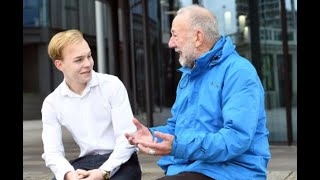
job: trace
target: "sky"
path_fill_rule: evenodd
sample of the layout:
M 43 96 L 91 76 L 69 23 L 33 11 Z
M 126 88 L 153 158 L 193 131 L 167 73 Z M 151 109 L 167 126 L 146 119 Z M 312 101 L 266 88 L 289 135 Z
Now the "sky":
M 236 28 L 236 23 L 225 23 L 224 16 L 224 12 L 229 11 L 231 12 L 231 22 L 236 22 L 236 17 L 235 8 L 236 10 L 235 4 L 235 0 L 199 0 L 201 1 L 203 6 L 214 12 L 218 19 L 219 32 L 222 34 L 231 34 L 235 32 L 237 27 Z M 184 6 L 192 4 L 192 0 L 180 0 L 182 6 Z M 291 10 L 291 0 L 285 0 L 286 5 L 286 9 Z M 294 0 L 294 6 L 296 10 L 297 8 L 297 0 Z

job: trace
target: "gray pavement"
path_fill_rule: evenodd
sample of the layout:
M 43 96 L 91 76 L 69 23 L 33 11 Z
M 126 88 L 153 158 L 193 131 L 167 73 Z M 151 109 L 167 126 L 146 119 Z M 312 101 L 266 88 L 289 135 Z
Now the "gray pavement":
M 23 180 L 43 180 L 50 179 L 54 176 L 49 169 L 45 166 L 44 162 L 41 157 L 43 149 L 41 138 L 41 131 L 42 129 L 40 120 L 32 120 L 28 121 L 23 121 Z M 295 145 L 291 146 L 283 145 L 271 145 L 270 150 L 271 148 L 272 158 L 268 166 L 269 171 L 297 171 L 297 148 Z M 159 157 L 145 155 L 143 154 L 138 154 L 143 174 L 142 180 L 153 180 L 157 178 L 162 176 L 162 170 L 155 164 Z M 63 139 L 66 152 L 66 158 L 71 159 L 76 158 L 79 152 L 78 146 L 74 142 L 69 133 L 65 129 L 64 132 Z M 159 125 L 159 121 L 158 123 L 154 123 L 155 125 Z

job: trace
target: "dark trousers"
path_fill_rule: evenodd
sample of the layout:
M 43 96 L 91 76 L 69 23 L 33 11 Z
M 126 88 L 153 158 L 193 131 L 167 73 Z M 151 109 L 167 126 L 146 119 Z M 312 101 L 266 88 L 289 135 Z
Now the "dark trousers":
M 122 164 L 120 168 L 111 178 L 111 180 L 141 180 L 141 170 L 137 154 L 133 153 L 131 157 L 126 163 Z M 75 170 L 78 169 L 88 170 L 97 169 L 109 158 L 110 154 L 106 154 L 104 155 L 89 155 L 78 158 L 74 160 L 70 161 L 71 165 L 73 166 Z M 56 180 L 55 177 L 51 180 Z
M 182 172 L 176 175 L 168 176 L 166 176 L 156 179 L 159 180 L 215 180 L 203 174 L 195 172 Z

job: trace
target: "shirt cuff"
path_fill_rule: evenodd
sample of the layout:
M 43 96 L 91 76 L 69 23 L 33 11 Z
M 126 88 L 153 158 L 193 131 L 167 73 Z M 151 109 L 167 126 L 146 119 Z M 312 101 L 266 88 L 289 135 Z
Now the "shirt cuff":
M 112 170 L 104 169 L 100 167 L 99 169 L 103 170 L 104 171 L 109 171 L 110 173 L 110 179 L 120 168 L 120 166 L 116 167 L 113 169 Z

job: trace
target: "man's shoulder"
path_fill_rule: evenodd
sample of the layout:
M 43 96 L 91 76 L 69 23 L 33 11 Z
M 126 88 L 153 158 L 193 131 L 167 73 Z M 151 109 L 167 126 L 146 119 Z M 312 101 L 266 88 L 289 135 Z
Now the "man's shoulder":
M 57 87 L 50 93 L 46 96 L 44 100 L 47 101 L 51 101 L 58 98 L 61 94 L 60 92 L 62 87 L 61 86 L 63 85 L 59 84 L 61 85 L 57 85 L 59 86 Z
M 119 83 L 120 81 L 120 80 L 117 76 L 109 74 L 102 73 L 98 73 L 96 72 L 95 74 L 99 83 L 99 84 L 110 83 Z
M 228 66 L 231 66 L 231 68 L 240 69 L 244 69 L 242 68 L 254 70 L 254 67 L 251 61 L 245 57 L 242 56 L 236 53 L 232 54 L 231 54 L 228 59 L 230 60 L 226 62 L 228 62 Z

